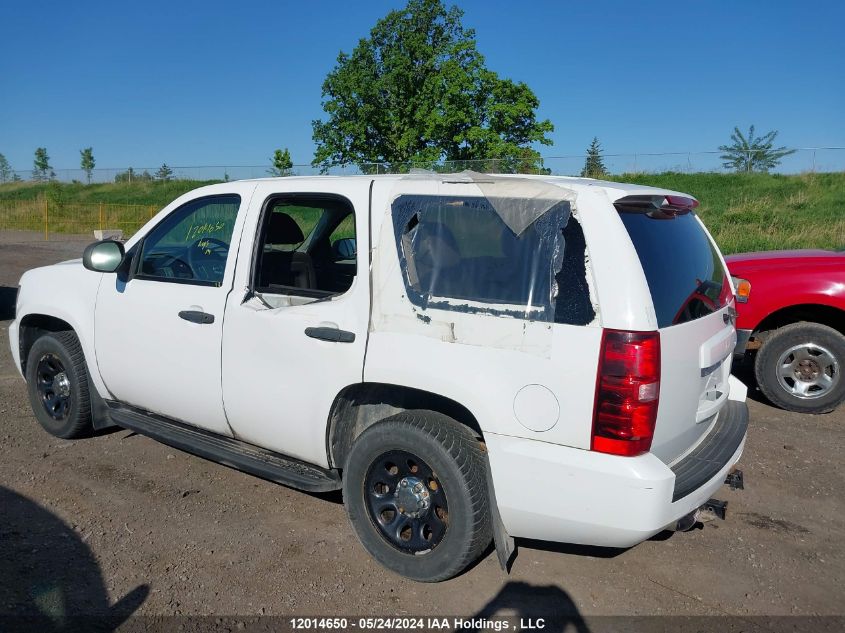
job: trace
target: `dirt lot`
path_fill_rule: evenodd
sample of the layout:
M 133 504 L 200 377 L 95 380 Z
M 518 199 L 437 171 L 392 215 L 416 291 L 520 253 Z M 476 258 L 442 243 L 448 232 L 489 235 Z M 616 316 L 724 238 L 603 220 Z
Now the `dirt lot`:
M 69 613 L 102 612 L 109 608 L 145 615 L 190 614 L 254 616 L 260 614 L 461 615 L 510 609 L 530 615 L 546 612 L 587 616 L 603 614 L 768 615 L 845 614 L 845 470 L 845 409 L 819 417 L 782 412 L 758 401 L 750 402 L 752 421 L 742 465 L 746 491 L 723 490 L 720 497 L 729 501 L 728 521 L 713 521 L 689 533 L 658 537 L 624 552 L 522 542 L 511 575 L 505 577 L 492 553 L 461 577 L 436 585 L 415 584 L 384 571 L 367 556 L 349 530 L 338 495 L 315 496 L 293 491 L 203 460 L 122 430 L 79 441 L 56 440 L 40 430 L 31 414 L 23 381 L 15 371 L 8 346 L 5 320 L 0 353 L 0 614 L 22 613 L 37 605 L 66 603 Z M 26 269 L 80 255 L 84 241 L 39 242 L 26 235 L 0 234 L 0 319 L 10 319 L 18 277 Z

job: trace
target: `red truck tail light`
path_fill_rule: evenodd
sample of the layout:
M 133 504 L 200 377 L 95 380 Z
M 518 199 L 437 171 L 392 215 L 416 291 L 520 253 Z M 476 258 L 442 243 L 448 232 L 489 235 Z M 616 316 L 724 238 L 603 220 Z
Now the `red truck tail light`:
M 633 456 L 648 452 L 652 442 L 659 401 L 660 375 L 660 341 L 658 332 L 634 332 L 605 329 L 603 333 L 598 372 L 591 445 L 592 450 L 616 455 Z

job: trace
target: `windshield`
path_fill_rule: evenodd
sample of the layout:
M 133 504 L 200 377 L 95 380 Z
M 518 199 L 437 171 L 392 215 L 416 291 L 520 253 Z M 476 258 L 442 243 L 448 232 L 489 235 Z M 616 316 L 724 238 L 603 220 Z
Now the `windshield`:
M 641 209 L 626 210 L 617 205 L 620 216 L 636 249 L 650 289 L 659 328 L 686 322 L 708 315 L 726 306 L 732 298 L 729 282 L 718 251 L 692 212 L 682 211 L 674 213 L 648 212 Z

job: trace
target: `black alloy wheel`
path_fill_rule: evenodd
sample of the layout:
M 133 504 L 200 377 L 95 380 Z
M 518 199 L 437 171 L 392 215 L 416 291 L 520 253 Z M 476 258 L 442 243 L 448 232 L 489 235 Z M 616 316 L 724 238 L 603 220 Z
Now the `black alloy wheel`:
M 55 354 L 48 352 L 41 356 L 36 369 L 37 383 L 37 389 L 45 412 L 53 419 L 60 422 L 67 419 L 71 406 L 71 384 L 64 366 L 60 359 Z
M 68 439 L 91 435 L 92 425 L 88 372 L 82 348 L 78 339 L 72 331 L 43 332 L 33 343 L 27 354 L 25 372 L 30 403 L 36 419 L 45 430 L 56 437 Z
M 370 518 L 386 540 L 399 550 L 416 554 L 428 552 L 441 543 L 448 529 L 448 501 L 443 487 L 429 465 L 417 456 L 407 451 L 394 450 L 383 454 L 374 461 L 367 474 L 365 485 L 367 504 Z
M 405 577 L 424 582 L 438 582 L 459 574 L 480 557 L 492 540 L 492 522 L 488 494 L 486 455 L 482 438 L 468 427 L 441 413 L 427 410 L 408 410 L 386 418 L 365 429 L 355 440 L 344 462 L 343 475 L 343 493 L 346 511 L 356 536 L 368 552 L 385 567 Z

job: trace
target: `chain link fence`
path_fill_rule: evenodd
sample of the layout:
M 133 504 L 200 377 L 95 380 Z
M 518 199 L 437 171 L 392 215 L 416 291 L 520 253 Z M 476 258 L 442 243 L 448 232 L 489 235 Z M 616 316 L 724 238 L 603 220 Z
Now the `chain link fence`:
M 166 202 L 201 182 L 207 182 L 267 177 L 271 175 L 267 166 L 221 166 L 172 167 L 166 179 L 172 181 L 163 188 L 157 173 L 160 168 L 130 168 L 96 169 L 91 172 L 91 183 L 140 183 L 158 181 L 153 189 L 159 194 L 167 194 L 167 200 L 158 200 L 162 204 L 122 204 L 107 202 L 76 202 L 71 195 L 53 195 L 52 187 L 30 199 L 22 199 L 14 185 L 0 185 L 0 232 L 17 231 L 28 239 L 51 239 L 60 235 L 66 239 L 74 235 L 90 240 L 95 230 L 120 230 L 124 237 L 129 237 L 151 218 Z M 405 173 L 417 169 L 445 172 L 458 172 L 466 169 L 491 173 L 528 173 L 578 176 L 586 161 L 583 155 L 543 157 L 538 164 L 529 164 L 497 159 L 427 163 L 404 163 L 399 165 L 376 162 L 330 168 L 327 173 L 334 175 Z M 685 173 L 726 173 L 718 151 L 694 152 L 616 154 L 604 153 L 602 157 L 607 172 L 623 179 L 625 174 L 676 172 Z M 785 174 L 833 172 L 845 172 L 845 147 L 799 148 L 784 158 L 776 172 Z M 6 175 L 5 181 L 89 182 L 86 171 L 67 169 L 43 174 L 28 172 L 13 172 L 12 176 Z M 296 165 L 285 176 L 321 174 L 319 169 L 309 165 Z M 66 188 L 55 187 L 60 192 Z
M 90 241 L 95 230 L 120 230 L 125 238 L 130 236 L 157 213 L 161 207 L 157 205 L 98 203 L 55 202 L 46 197 L 41 197 L 36 199 L 26 200 L 8 200 L 0 199 L 0 231 L 14 231 L 28 234 L 29 238 L 39 237 L 45 240 L 53 239 L 59 235 L 65 238 L 75 235 Z
M 44 173 L 30 170 L 16 170 L 0 177 L 0 182 L 53 180 L 69 183 L 73 182 L 86 183 L 140 182 L 166 179 L 171 180 L 218 181 L 264 178 L 274 175 L 268 165 L 209 165 L 203 166 L 169 166 L 167 175 L 158 167 L 95 168 L 89 173 L 81 169 L 52 169 Z M 447 172 L 471 169 L 475 171 L 493 173 L 545 173 L 554 175 L 575 176 L 580 174 L 586 158 L 583 154 L 544 157 L 537 162 L 531 162 L 496 159 L 428 162 L 393 164 L 381 162 L 370 162 L 332 167 L 324 172 L 309 164 L 294 165 L 285 175 L 312 175 L 322 173 L 341 175 L 405 173 L 412 169 L 424 169 Z M 705 172 L 726 173 L 734 170 L 724 167 L 720 151 L 684 152 L 603 153 L 602 158 L 608 174 L 629 174 L 675 172 L 688 173 Z M 797 149 L 783 158 L 773 173 L 794 174 L 812 172 L 845 172 L 845 147 L 810 147 Z

